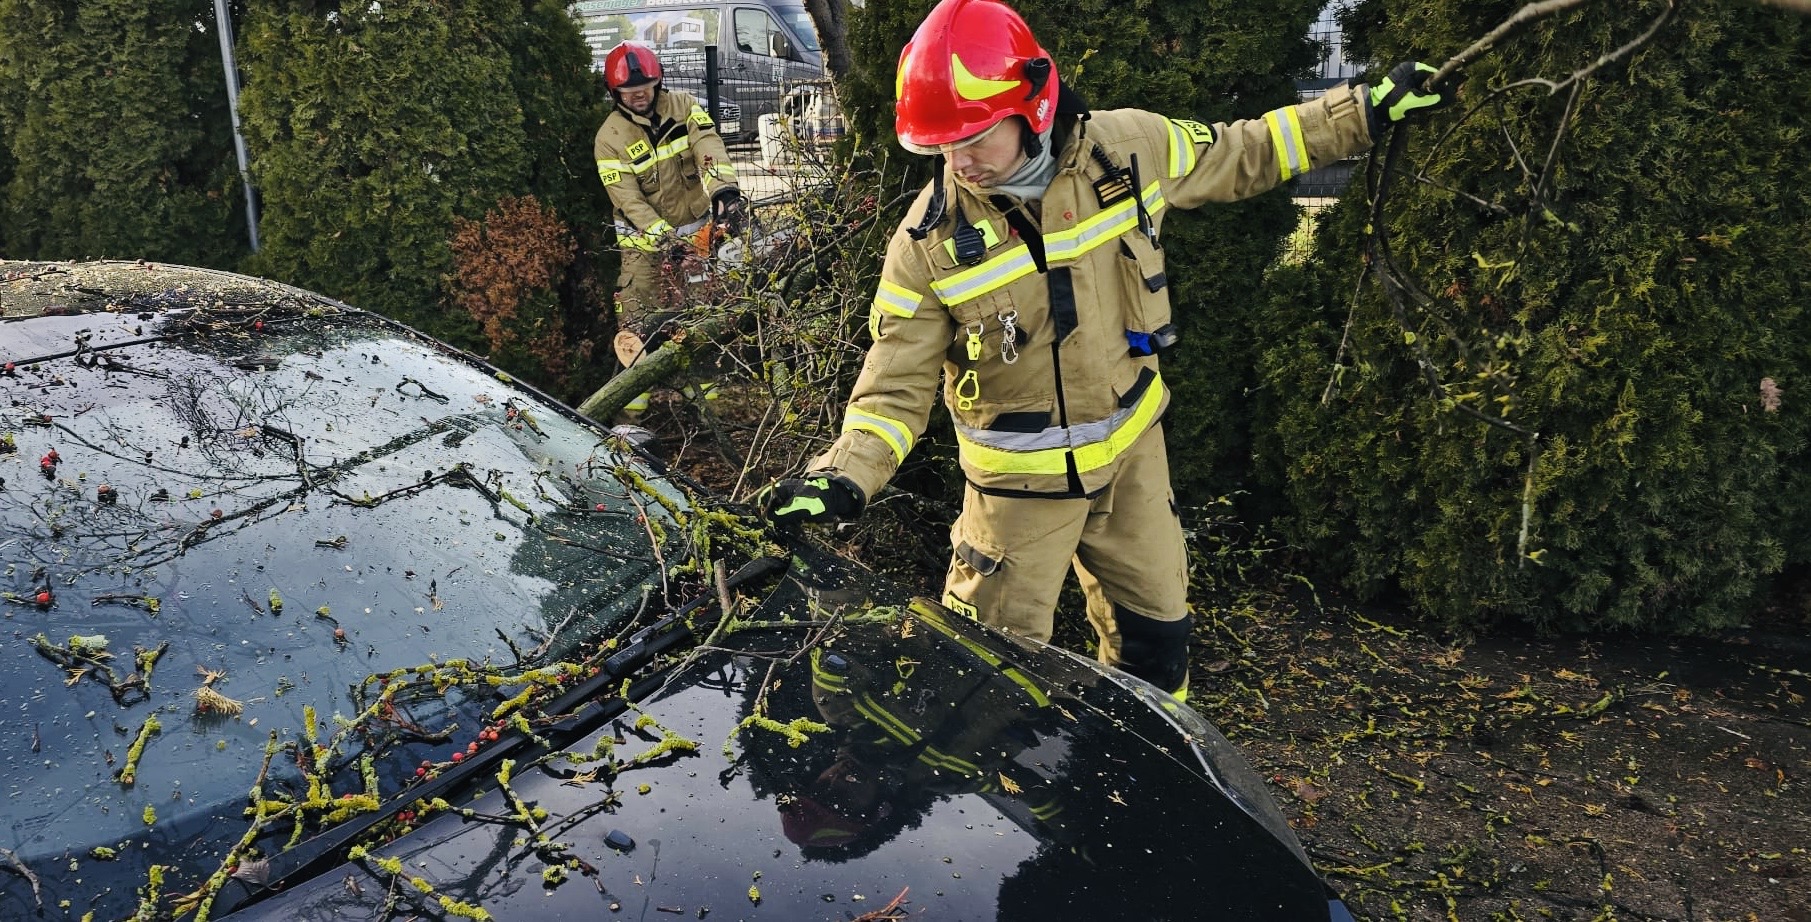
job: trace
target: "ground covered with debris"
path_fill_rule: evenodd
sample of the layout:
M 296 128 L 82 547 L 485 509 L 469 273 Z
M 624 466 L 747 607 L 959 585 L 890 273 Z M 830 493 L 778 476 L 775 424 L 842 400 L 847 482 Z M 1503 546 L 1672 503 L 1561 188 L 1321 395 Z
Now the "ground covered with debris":
M 1787 616 L 1772 629 L 1693 639 L 1498 637 L 1458 640 L 1431 632 L 1400 607 L 1348 605 L 1288 574 L 1288 549 L 1266 545 L 1218 514 L 1196 513 L 1194 603 L 1198 620 L 1192 702 L 1231 737 L 1268 781 L 1324 876 L 1365 920 L 1574 920 L 1584 922 L 1811 922 L 1811 648 L 1800 613 Z M 695 409 L 680 407 L 647 421 L 663 436 L 653 447 L 703 479 L 727 490 L 748 477 L 725 467 Z M 915 578 L 931 593 L 940 581 L 936 522 L 876 529 L 926 547 L 888 550 L 888 559 L 919 561 Z M 1079 649 L 1089 640 L 1078 606 L 1059 628 L 1058 641 Z M 875 536 L 862 528 L 833 534 L 858 556 L 871 557 Z M 736 402 L 722 401 L 716 426 L 733 425 Z
M 1292 604 L 1279 599 L 1272 605 L 1204 605 L 1197 650 L 1195 704 L 1237 742 L 1268 779 L 1317 864 L 1363 919 L 1680 921 L 1811 920 L 1811 706 L 1811 645 L 1801 636 L 1755 632 L 1692 640 L 1494 638 L 1463 643 L 1435 637 L 1399 615 L 1336 605 Z

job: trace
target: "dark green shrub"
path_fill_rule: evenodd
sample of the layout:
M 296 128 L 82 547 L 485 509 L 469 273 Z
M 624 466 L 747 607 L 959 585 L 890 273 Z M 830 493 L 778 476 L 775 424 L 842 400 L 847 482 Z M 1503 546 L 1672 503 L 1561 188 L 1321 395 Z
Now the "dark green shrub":
M 1648 47 L 1584 80 L 1568 114 L 1569 92 L 1495 89 L 1532 76 L 1558 81 L 1642 33 L 1664 4 L 1587 4 L 1504 41 L 1469 70 L 1462 99 L 1470 117 L 1444 113 L 1414 135 L 1403 164 L 1433 179 L 1432 185 L 1399 179 L 1387 205 L 1397 261 L 1431 296 L 1397 316 L 1374 283 L 1349 304 L 1363 261 L 1366 209 L 1351 198 L 1323 224 L 1316 261 L 1272 275 L 1264 380 L 1279 418 L 1264 455 L 1289 485 L 1295 534 L 1329 573 L 1367 594 L 1400 587 L 1439 621 L 1468 627 L 1506 618 L 1548 629 L 1639 627 L 1691 632 L 1739 623 L 1755 610 L 1773 573 L 1806 559 L 1806 495 L 1801 478 L 1807 421 L 1793 388 L 1811 352 L 1811 331 L 1803 321 L 1811 192 L 1797 179 L 1811 169 L 1802 100 L 1811 97 L 1806 21 L 1788 12 L 1739 4 L 1688 4 Z M 1378 63 L 1414 57 L 1436 62 L 1476 40 L 1522 4 L 1369 0 L 1354 17 Z M 1422 355 L 1445 389 L 1435 398 L 1416 364 Z M 1484 424 L 1462 410 L 1468 407 L 1505 425 Z
M 139 258 L 232 268 L 249 246 L 228 123 L 225 92 L 211 4 L 205 0 L 95 0 L 73 5 L 0 0 L 0 115 L 7 152 L 0 156 L 0 223 L 5 229 L 0 244 L 10 256 L 42 259 Z
M 556 3 L 404 1 L 339 9 L 305 2 L 258 7 L 245 24 L 245 122 L 264 205 L 264 250 L 253 263 L 260 271 L 388 315 L 482 353 L 494 343 L 481 332 L 482 319 L 460 308 L 452 278 L 486 268 L 456 265 L 452 242 L 459 229 L 481 221 L 503 197 L 532 195 L 551 208 L 573 246 L 540 291 L 519 293 L 523 341 L 541 346 L 508 354 L 519 374 L 574 397 L 599 378 L 588 359 L 603 300 L 605 214 L 591 156 L 590 137 L 601 117 L 601 91 L 575 26 Z

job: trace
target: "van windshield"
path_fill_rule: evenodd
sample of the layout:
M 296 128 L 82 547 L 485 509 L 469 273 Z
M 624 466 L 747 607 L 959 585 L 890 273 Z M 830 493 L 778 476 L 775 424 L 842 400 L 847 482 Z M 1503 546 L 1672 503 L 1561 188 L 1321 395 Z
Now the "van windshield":
M 771 9 L 799 39 L 802 49 L 816 53 L 821 50 L 814 24 L 801 4 L 774 3 Z

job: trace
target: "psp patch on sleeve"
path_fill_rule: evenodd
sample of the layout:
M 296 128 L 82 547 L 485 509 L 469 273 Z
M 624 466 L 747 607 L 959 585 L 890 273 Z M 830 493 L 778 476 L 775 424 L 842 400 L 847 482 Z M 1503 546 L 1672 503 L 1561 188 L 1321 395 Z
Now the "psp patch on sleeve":
M 1211 127 L 1198 121 L 1183 119 L 1173 119 L 1174 123 L 1184 129 L 1195 143 L 1204 144 L 1214 144 L 1214 136 Z

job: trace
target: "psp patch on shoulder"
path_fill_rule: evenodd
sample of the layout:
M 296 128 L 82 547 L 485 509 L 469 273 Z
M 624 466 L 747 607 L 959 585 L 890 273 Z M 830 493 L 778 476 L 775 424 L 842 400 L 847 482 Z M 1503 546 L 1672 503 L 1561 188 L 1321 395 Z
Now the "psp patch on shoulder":
M 714 127 L 714 123 L 710 116 L 700 108 L 694 108 L 689 117 L 691 122 L 701 128 L 710 128 Z
M 1175 123 L 1186 131 L 1194 142 L 1204 144 L 1211 144 L 1215 141 L 1211 127 L 1199 121 L 1183 119 L 1175 119 Z
M 613 185 L 619 182 L 621 178 L 620 171 L 613 169 L 607 169 L 600 172 L 602 184 L 608 186 Z
M 626 152 L 632 159 L 640 160 L 648 156 L 651 152 L 652 148 L 646 140 L 636 140 L 627 147 Z

